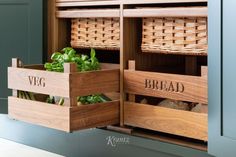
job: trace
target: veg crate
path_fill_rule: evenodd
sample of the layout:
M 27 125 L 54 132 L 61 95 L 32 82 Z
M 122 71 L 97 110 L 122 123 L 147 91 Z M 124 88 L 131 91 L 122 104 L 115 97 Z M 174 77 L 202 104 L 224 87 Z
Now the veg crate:
M 156 97 L 161 98 L 167 98 L 177 100 L 201 103 L 203 104 L 207 104 L 207 68 L 202 66 L 202 76 L 193 76 L 172 74 L 168 74 L 155 72 L 151 72 L 139 71 L 135 70 L 135 62 L 130 60 L 129 65 L 130 69 L 124 71 L 124 91 L 129 94 L 129 100 L 124 102 L 124 124 L 126 125 L 148 129 L 191 138 L 200 140 L 207 141 L 208 137 L 207 130 L 208 130 L 207 126 L 207 113 L 199 113 L 188 111 L 179 110 L 146 104 L 136 103 L 135 100 L 135 95 L 140 95 Z
M 119 92 L 119 66 L 114 64 L 101 64 L 101 70 L 88 72 L 76 72 L 76 64 L 66 63 L 64 65 L 64 73 L 53 72 L 45 71 L 43 65 L 37 65 L 21 66 L 19 59 L 12 59 L 12 67 L 8 67 L 8 87 L 13 90 L 13 96 L 8 97 L 9 105 L 9 117 L 18 120 L 20 120 L 47 127 L 69 132 L 82 129 L 98 127 L 119 123 L 119 100 L 113 100 L 109 102 L 103 103 L 77 106 L 77 96 L 83 96 L 100 93 Z M 47 103 L 40 101 L 29 100 L 18 98 L 18 91 L 16 90 L 38 93 L 41 98 L 44 95 L 51 95 L 65 98 L 65 105 L 61 106 Z

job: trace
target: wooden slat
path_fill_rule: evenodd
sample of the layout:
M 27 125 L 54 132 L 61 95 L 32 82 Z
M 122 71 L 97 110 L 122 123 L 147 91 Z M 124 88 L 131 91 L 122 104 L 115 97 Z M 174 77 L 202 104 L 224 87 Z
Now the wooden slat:
M 59 7 L 67 7 L 82 6 L 100 6 L 115 5 L 119 5 L 121 2 L 118 0 L 112 0 L 114 1 L 109 0 L 95 1 L 76 1 L 74 0 L 70 1 L 66 1 L 66 2 L 61 0 L 57 0 L 56 6 Z
M 207 130 L 208 123 L 207 125 L 207 114 L 201 113 L 197 113 L 186 111 L 172 109 L 161 107 L 148 105 L 140 104 L 129 102 L 125 102 L 124 119 L 124 123 L 127 125 L 158 131 L 182 136 L 201 140 L 206 141 L 207 141 L 208 137 Z
M 192 3 L 207 2 L 207 0 L 57 0 L 56 3 L 57 7 L 62 7 L 79 6 L 99 6 L 103 5 L 103 6 L 107 5 L 111 5 L 128 4 L 152 4 L 169 3 Z
M 14 119 L 23 121 L 35 124 L 64 131 L 68 132 L 70 131 L 69 127 L 69 121 L 70 115 L 69 111 L 70 111 L 69 107 L 66 107 L 49 104 L 41 102 L 39 102 L 12 97 L 8 97 L 8 103 L 9 117 Z
M 71 70 L 70 67 L 65 67 L 65 73 L 54 72 L 41 70 L 35 70 L 30 68 L 35 68 L 37 69 L 41 67 L 40 65 L 34 66 L 27 66 L 27 68 L 20 68 L 8 67 L 8 88 L 16 90 L 28 91 L 38 93 L 64 97 L 67 98 L 80 96 L 84 96 L 92 94 L 104 93 L 115 92 L 119 92 L 119 65 L 115 64 L 101 64 L 102 70 L 87 72 L 68 72 Z M 74 71 L 76 70 L 74 66 Z
M 61 18 L 93 18 L 97 17 L 95 18 L 104 17 L 118 17 L 120 16 L 120 12 L 119 9 L 91 9 L 87 10 L 71 10 L 57 11 L 56 13 L 56 17 Z
M 71 131 L 76 130 L 99 127 L 116 124 L 120 123 L 119 122 L 119 101 L 114 101 L 110 102 L 97 104 L 85 105 L 81 105 L 77 107 L 71 108 Z
M 125 126 L 124 127 L 118 126 L 114 126 L 108 125 L 110 126 L 107 126 L 108 131 L 109 130 L 118 132 L 127 134 L 131 134 L 133 130 L 132 128 L 129 128 Z
M 33 65 L 25 65 L 22 67 L 28 69 L 41 70 L 45 70 L 44 65 L 40 64 L 37 64 Z
M 100 63 L 100 65 L 101 69 L 105 69 L 103 70 L 108 69 L 119 69 L 120 67 L 120 65 L 118 64 L 104 63 Z
M 208 75 L 208 70 L 207 66 L 202 66 L 201 69 L 201 76 L 203 77 L 207 77 Z
M 118 0 L 56 0 L 57 4 L 59 2 L 96 2 L 107 1 L 105 2 L 110 1 L 120 1 Z
M 206 2 L 209 0 L 121 0 L 121 3 L 124 4 L 152 4 L 167 3 L 195 3 L 202 2 Z
M 179 100 L 184 101 L 195 102 L 207 104 L 208 100 L 207 91 L 207 77 L 190 76 L 186 75 L 168 74 L 163 73 L 147 72 L 141 71 L 125 70 L 124 78 L 125 86 L 125 92 L 131 94 L 135 94 L 149 96 Z
M 130 9 L 124 9 L 124 17 L 207 17 L 208 13 L 207 7 L 178 7 L 174 8 L 148 8 Z
M 177 136 L 176 138 L 165 136 L 167 135 L 161 135 L 157 133 L 154 132 L 152 133 L 147 132 L 138 130 L 134 130 L 132 133 L 132 135 L 141 137 L 146 138 L 147 138 L 160 141 L 173 144 L 182 146 L 195 149 L 207 152 L 207 147 L 206 143 L 198 143 L 193 141 L 189 141 L 189 138 L 188 140 L 184 139 L 179 139 Z
M 37 93 L 53 95 L 58 96 L 67 97 L 71 96 L 68 94 L 70 93 L 69 88 L 69 74 L 64 73 L 52 72 L 37 70 L 30 69 L 18 68 L 9 67 L 8 70 L 8 88 L 13 89 L 25 91 L 29 91 Z M 39 79 L 41 79 L 41 83 L 39 85 Z M 35 84 L 34 80 L 35 78 L 36 80 L 36 84 Z
M 80 73 L 75 73 L 71 74 L 71 83 L 70 81 L 71 89 L 71 96 L 84 96 L 92 94 L 105 93 L 114 92 L 118 92 L 119 90 L 119 69 L 114 69 L 112 70 L 103 70 L 95 71 Z

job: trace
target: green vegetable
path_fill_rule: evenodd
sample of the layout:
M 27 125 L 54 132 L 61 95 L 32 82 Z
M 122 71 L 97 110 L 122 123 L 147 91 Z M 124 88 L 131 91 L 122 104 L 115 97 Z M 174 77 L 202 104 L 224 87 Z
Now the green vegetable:
M 52 63 L 45 63 L 44 68 L 48 71 L 63 72 L 64 70 L 64 66 L 63 68 L 64 63 L 76 63 L 77 65 L 77 69 L 79 72 L 86 71 L 100 70 L 100 65 L 98 60 L 96 57 L 96 53 L 94 49 L 91 49 L 90 56 L 90 57 L 86 55 L 82 54 L 76 54 L 76 52 L 73 48 L 69 47 L 67 47 L 63 49 L 62 48 L 61 52 L 57 52 L 53 53 L 51 57 Z
M 24 92 L 24 94 L 27 100 L 31 100 L 30 96 L 28 92 Z
M 35 100 L 34 94 L 30 92 L 23 91 L 19 91 L 19 93 L 18 97 L 24 99 L 31 100 Z
M 64 70 L 64 66 L 63 68 L 64 63 L 76 63 L 77 65 L 77 70 L 78 72 L 91 71 L 98 70 L 100 69 L 100 65 L 98 60 L 96 57 L 96 53 L 94 49 L 91 49 L 90 56 L 82 54 L 77 54 L 75 50 L 74 49 L 70 47 L 66 47 L 61 50 L 61 52 L 57 52 L 53 53 L 51 57 L 52 63 L 45 63 L 44 68 L 48 71 L 63 72 Z M 78 97 L 77 99 L 79 103 L 77 104 L 89 104 L 100 103 L 108 101 L 103 95 L 89 95 L 91 96 L 86 96 Z M 55 98 L 53 97 L 49 97 L 47 100 L 48 103 L 54 103 L 55 105 Z M 58 103 L 59 105 L 63 105 L 64 104 L 64 100 L 65 99 L 61 98 Z
M 79 97 L 77 99 L 78 102 L 81 102 L 81 104 L 88 104 L 103 103 L 108 101 L 112 101 L 110 99 L 101 94 L 97 94 L 99 95 L 94 95 Z
M 62 106 L 64 103 L 64 99 L 62 97 L 59 101 L 59 105 Z
M 29 96 L 31 100 L 35 100 L 34 94 L 30 92 L 28 92 Z
M 46 102 L 51 104 L 55 104 L 55 98 L 53 96 L 49 96 L 46 100 Z

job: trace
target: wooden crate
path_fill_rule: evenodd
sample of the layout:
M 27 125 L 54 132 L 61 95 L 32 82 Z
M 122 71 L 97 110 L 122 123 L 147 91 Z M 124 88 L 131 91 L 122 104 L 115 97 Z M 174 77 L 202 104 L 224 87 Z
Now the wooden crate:
M 200 140 L 207 141 L 207 121 L 208 121 L 206 113 L 199 113 L 188 111 L 178 110 L 157 106 L 150 105 L 146 104 L 135 103 L 135 95 L 140 95 L 156 97 L 161 98 L 167 98 L 176 100 L 193 102 L 197 103 L 208 104 L 207 89 L 207 68 L 205 67 L 202 68 L 202 76 L 194 76 L 171 74 L 166 74 L 162 73 L 152 72 L 139 71 L 135 70 L 135 61 L 130 61 L 129 65 L 130 69 L 124 71 L 124 91 L 129 94 L 129 99 L 124 104 L 124 124 L 137 127 L 168 133 Z
M 31 123 L 41 125 L 47 127 L 69 132 L 82 129 L 104 126 L 119 123 L 119 101 L 115 100 L 104 103 L 77 106 L 77 96 L 83 96 L 101 93 L 119 92 L 119 66 L 114 64 L 101 64 L 101 70 L 88 72 L 76 72 L 76 65 L 68 63 L 64 64 L 64 73 L 61 73 L 45 71 L 42 65 L 19 66 L 20 61 L 17 59 L 13 59 L 12 67 L 8 67 L 8 87 L 13 90 L 13 96 L 9 96 L 9 117 Z M 50 104 L 40 101 L 35 101 L 18 98 L 18 90 L 23 91 L 27 91 L 40 94 L 57 96 L 65 98 L 64 106 Z

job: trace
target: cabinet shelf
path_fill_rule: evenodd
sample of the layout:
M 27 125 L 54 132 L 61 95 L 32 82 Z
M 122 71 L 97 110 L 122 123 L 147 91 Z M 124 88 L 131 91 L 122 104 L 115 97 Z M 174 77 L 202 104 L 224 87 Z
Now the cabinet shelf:
M 120 1 L 124 4 L 151 4 L 166 3 L 195 3 L 202 2 L 206 2 L 209 0 L 122 0 Z
M 89 9 L 87 10 L 69 10 L 57 11 L 56 13 L 56 17 L 61 18 L 91 18 L 108 17 L 120 17 L 120 13 L 119 9 Z
M 208 12 L 207 7 L 176 7 L 172 8 L 146 8 L 128 9 L 124 9 L 124 14 L 123 12 L 124 17 L 207 17 Z
M 120 3 L 120 0 L 95 0 L 91 1 L 91 0 L 90 1 L 86 0 L 57 0 L 56 2 L 56 6 L 59 7 L 67 7 L 82 6 L 100 6 L 115 5 L 120 5 L 121 1 Z

